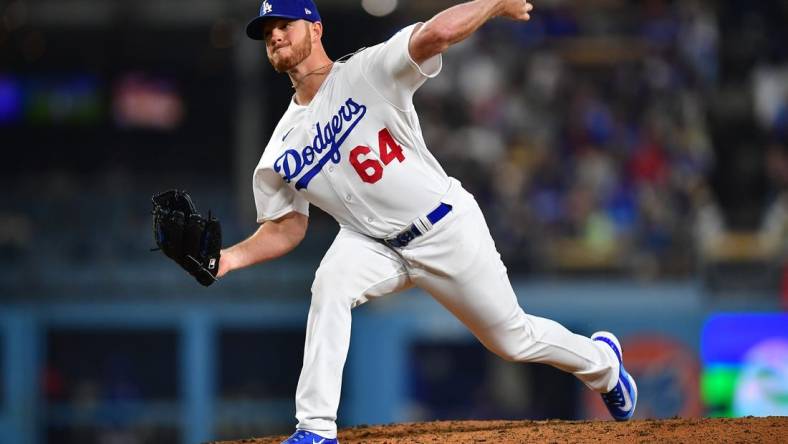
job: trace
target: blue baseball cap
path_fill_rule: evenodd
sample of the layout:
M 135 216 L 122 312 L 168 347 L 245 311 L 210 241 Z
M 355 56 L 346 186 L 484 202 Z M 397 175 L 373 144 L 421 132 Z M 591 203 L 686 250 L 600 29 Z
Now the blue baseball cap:
M 262 40 L 262 23 L 265 19 L 272 18 L 283 18 L 296 20 L 301 19 L 311 22 L 321 21 L 319 13 L 315 4 L 312 0 L 264 0 L 260 8 L 258 17 L 249 22 L 246 28 L 246 33 L 249 38 L 256 40 Z

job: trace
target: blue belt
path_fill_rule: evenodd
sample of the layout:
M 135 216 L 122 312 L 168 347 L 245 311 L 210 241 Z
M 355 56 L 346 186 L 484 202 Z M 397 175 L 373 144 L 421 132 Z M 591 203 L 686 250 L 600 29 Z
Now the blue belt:
M 411 224 L 408 228 L 393 237 L 385 239 L 381 239 L 382 242 L 392 248 L 402 248 L 408 245 L 413 240 L 423 234 L 421 230 L 415 224 Z M 435 224 L 444 218 L 448 213 L 452 211 L 452 205 L 444 203 L 442 203 L 427 215 L 427 218 L 431 224 Z

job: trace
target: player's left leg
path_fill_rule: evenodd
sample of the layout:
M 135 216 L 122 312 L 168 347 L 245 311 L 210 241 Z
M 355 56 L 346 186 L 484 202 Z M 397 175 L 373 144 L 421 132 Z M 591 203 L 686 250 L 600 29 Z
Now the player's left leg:
M 463 190 L 454 193 L 453 211 L 444 226 L 437 226 L 422 239 L 401 251 L 411 267 L 411 279 L 415 285 L 424 289 L 463 322 L 486 347 L 503 358 L 511 361 L 544 363 L 572 373 L 590 388 L 599 392 L 607 392 L 613 389 L 618 381 L 619 363 L 611 348 L 590 338 L 572 333 L 557 322 L 525 313 L 519 305 L 508 278 L 507 271 L 500 258 L 481 212 L 472 196 Z
M 303 365 L 296 393 L 296 414 L 300 439 L 311 442 L 311 432 L 317 436 L 316 442 L 323 438 L 330 440 L 336 437 L 336 417 L 339 404 L 343 369 L 350 342 L 351 326 L 351 309 L 373 298 L 379 297 L 407 288 L 411 285 L 405 267 L 400 257 L 379 242 L 349 230 L 342 228 L 324 257 L 316 273 L 312 288 L 312 297 L 307 323 Z

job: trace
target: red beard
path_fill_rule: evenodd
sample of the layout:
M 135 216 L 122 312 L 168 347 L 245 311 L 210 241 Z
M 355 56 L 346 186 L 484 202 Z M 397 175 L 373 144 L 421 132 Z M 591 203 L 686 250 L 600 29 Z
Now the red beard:
M 310 34 L 307 32 L 302 40 L 296 43 L 292 43 L 288 46 L 282 47 L 279 51 L 269 55 L 269 60 L 276 72 L 281 73 L 288 72 L 297 66 L 311 54 L 311 45 Z

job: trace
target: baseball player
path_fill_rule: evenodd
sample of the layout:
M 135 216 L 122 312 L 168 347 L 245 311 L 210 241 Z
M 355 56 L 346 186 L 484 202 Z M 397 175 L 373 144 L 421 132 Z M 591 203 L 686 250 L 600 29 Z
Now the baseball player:
M 343 369 L 350 342 L 352 309 L 372 299 L 413 287 L 422 288 L 459 319 L 491 351 L 509 361 L 545 363 L 571 373 L 601 395 L 614 419 L 627 420 L 633 415 L 638 393 L 633 379 L 624 369 L 620 344 L 612 334 L 600 331 L 589 338 L 574 334 L 554 321 L 526 314 L 518 303 L 478 203 L 457 180 L 448 176 L 427 148 L 411 97 L 427 79 L 437 76 L 442 66 L 441 54 L 450 46 L 468 37 L 487 21 L 497 16 L 526 22 L 533 7 L 527 0 L 476 0 L 450 7 L 426 22 L 405 27 L 386 42 L 359 51 L 345 60 L 331 61 L 322 46 L 323 25 L 313 0 L 265 0 L 246 30 L 250 38 L 264 41 L 267 55 L 275 71 L 288 74 L 295 92 L 289 106 L 277 125 L 252 176 L 259 229 L 247 239 L 222 251 L 218 276 L 289 253 L 305 236 L 310 203 L 333 215 L 341 229 L 316 271 L 307 325 L 303 366 L 296 391 L 297 430 L 285 443 L 336 443 L 336 420 Z

